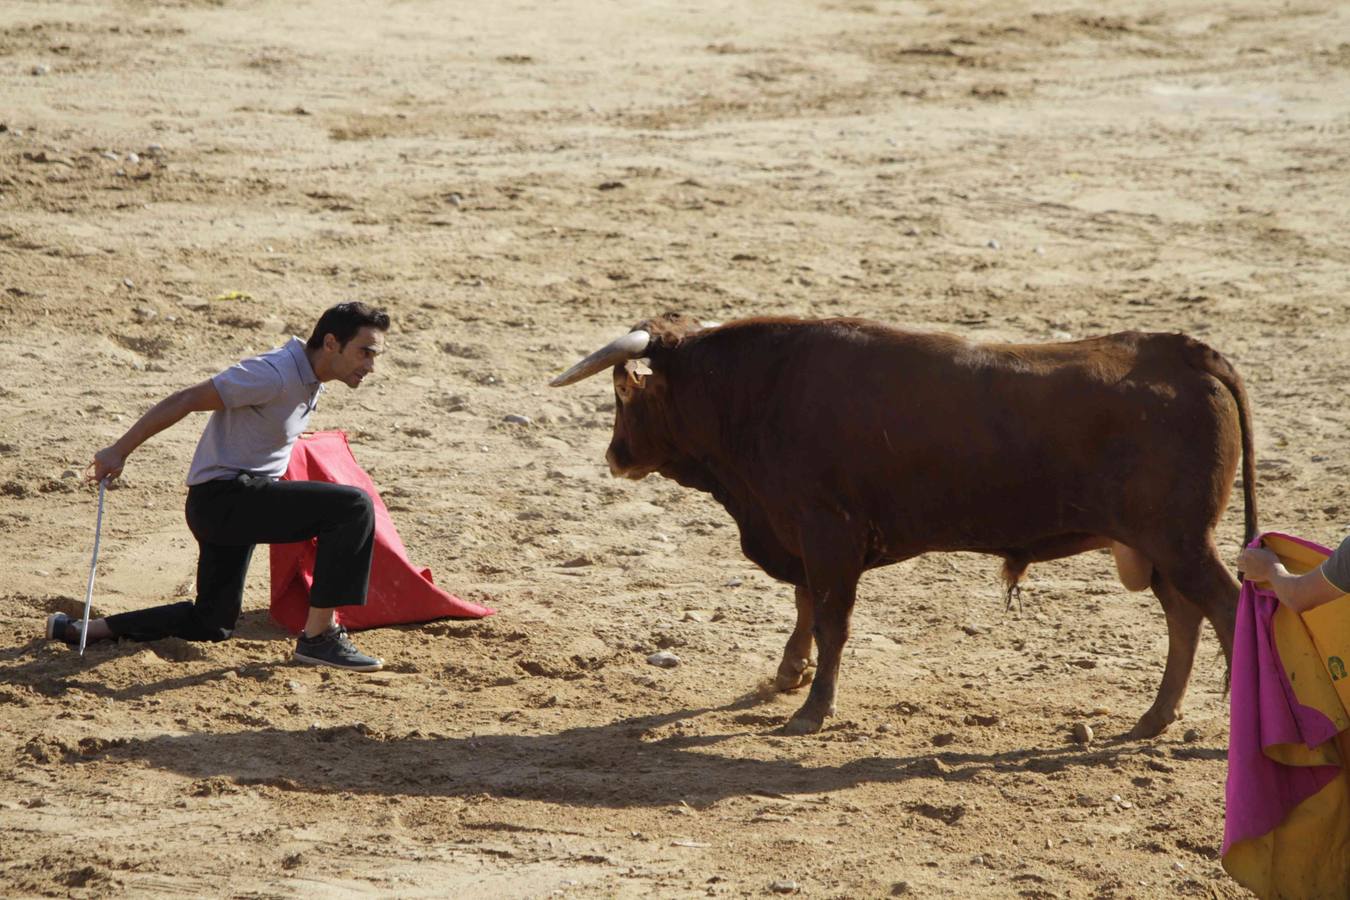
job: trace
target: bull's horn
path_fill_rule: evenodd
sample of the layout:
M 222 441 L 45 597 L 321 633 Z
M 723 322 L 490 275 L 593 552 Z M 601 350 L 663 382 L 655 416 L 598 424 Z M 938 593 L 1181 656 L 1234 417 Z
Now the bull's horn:
M 641 356 L 646 350 L 650 342 L 650 333 L 644 330 L 635 330 L 618 338 L 599 350 L 591 354 L 551 381 L 550 386 L 559 387 L 569 385 L 599 372 L 622 361 Z

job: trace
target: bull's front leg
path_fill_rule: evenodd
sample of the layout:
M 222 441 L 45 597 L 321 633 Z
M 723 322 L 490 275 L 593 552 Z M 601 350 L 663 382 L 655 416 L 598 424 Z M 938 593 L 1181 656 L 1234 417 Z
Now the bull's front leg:
M 811 680 L 810 658 L 813 644 L 814 602 L 808 587 L 797 586 L 795 592 L 797 617 L 794 629 L 787 641 L 773 684 L 775 690 L 782 692 L 792 691 L 808 684 Z
M 851 614 L 856 596 L 856 585 L 861 573 L 860 555 L 842 523 L 827 522 L 813 532 L 803 534 L 803 558 L 807 573 L 809 599 L 811 603 L 814 639 L 818 650 L 817 669 L 806 701 L 784 727 L 788 734 L 805 734 L 819 732 L 826 717 L 834 714 L 836 689 L 842 652 L 849 635 Z M 799 593 L 799 604 L 804 602 Z

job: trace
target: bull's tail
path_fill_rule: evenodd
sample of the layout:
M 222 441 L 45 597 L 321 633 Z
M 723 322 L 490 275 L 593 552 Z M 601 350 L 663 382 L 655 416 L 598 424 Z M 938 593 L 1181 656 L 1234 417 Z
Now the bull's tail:
M 1242 379 L 1230 362 L 1214 349 L 1198 341 L 1186 339 L 1186 358 L 1188 363 L 1218 380 L 1231 394 L 1237 407 L 1241 441 L 1244 508 L 1244 546 L 1250 543 L 1257 534 L 1257 506 L 1255 494 L 1255 461 L 1254 444 L 1251 429 L 1251 414 L 1248 399 Z

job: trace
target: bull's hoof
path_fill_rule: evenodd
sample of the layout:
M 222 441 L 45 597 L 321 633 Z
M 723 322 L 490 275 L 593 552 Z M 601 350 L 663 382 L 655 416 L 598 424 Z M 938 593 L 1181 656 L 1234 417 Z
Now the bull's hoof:
M 820 731 L 823 726 L 824 720 L 835 713 L 835 707 L 833 702 L 826 704 L 809 700 L 798 710 L 784 726 L 784 733 L 791 735 L 799 735 L 812 734 Z
M 774 680 L 773 685 L 778 692 L 789 692 L 804 687 L 812 681 L 814 671 L 808 660 L 799 659 L 790 661 L 784 660 L 780 666 Z
M 818 733 L 823 725 L 823 720 L 798 715 L 790 719 L 783 727 L 783 732 L 788 735 L 804 735 Z
M 1138 721 L 1126 736 L 1128 740 L 1139 740 L 1153 738 L 1163 733 L 1179 716 L 1174 715 L 1169 718 L 1163 714 L 1150 709 Z

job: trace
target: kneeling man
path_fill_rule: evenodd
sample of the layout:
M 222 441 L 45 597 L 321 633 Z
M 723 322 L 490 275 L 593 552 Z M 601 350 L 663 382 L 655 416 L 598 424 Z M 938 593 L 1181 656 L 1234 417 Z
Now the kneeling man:
M 328 483 L 278 480 L 287 469 L 294 444 L 305 428 L 327 381 L 340 381 L 354 389 L 373 371 L 391 321 L 386 313 L 354 301 L 325 310 L 307 342 L 294 337 L 281 348 L 242 361 L 207 380 L 170 395 L 146 412 L 117 442 L 95 454 L 86 477 L 95 482 L 119 476 L 130 453 L 151 437 L 196 411 L 212 412 L 189 467 L 186 520 L 199 545 L 196 601 L 163 605 L 90 621 L 87 642 L 123 637 L 143 641 L 172 636 L 194 641 L 220 641 L 231 637 L 241 611 L 246 572 L 256 543 L 287 543 L 319 538 L 307 623 L 295 646 L 295 661 L 359 671 L 379 671 L 384 662 L 358 651 L 334 616 L 336 607 L 365 604 L 374 544 L 374 516 L 371 498 L 359 488 Z M 46 637 L 78 644 L 80 622 L 58 612 L 47 619 Z

